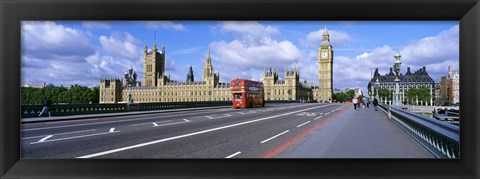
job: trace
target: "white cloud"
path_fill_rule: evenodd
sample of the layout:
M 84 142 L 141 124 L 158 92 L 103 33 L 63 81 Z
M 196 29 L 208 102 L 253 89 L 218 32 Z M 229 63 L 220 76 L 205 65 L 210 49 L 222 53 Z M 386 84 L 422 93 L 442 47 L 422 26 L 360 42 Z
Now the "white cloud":
M 331 30 L 327 30 L 330 36 L 330 41 L 332 45 L 336 47 L 341 46 L 345 43 L 351 41 L 352 39 L 348 33 L 347 32 Z M 322 36 L 324 32 L 324 29 L 319 29 L 319 30 L 312 32 L 309 33 L 306 38 L 301 40 L 301 42 L 304 46 L 309 47 L 318 47 L 322 40 Z
M 450 64 L 454 69 L 458 69 L 459 59 L 459 42 L 458 24 L 448 30 L 441 32 L 436 35 L 424 38 L 413 42 L 398 50 L 402 56 L 402 68 L 401 73 L 405 74 L 409 66 L 412 73 L 425 66 L 430 76 L 438 83 L 441 76 L 447 75 L 447 68 Z M 354 57 L 349 57 L 335 56 L 334 63 L 334 87 L 342 89 L 348 87 L 361 87 L 366 94 L 366 88 L 371 78 L 371 73 L 378 67 L 380 75 L 385 75 L 393 65 L 395 60 L 393 56 L 396 50 L 385 44 L 384 46 L 375 48 L 373 51 L 363 52 Z
M 81 60 L 80 56 L 90 55 L 94 53 L 94 47 L 89 42 L 87 38 L 85 38 L 86 34 L 80 30 L 71 28 L 49 21 L 22 21 L 22 32 L 21 36 L 22 40 L 22 55 L 31 57 L 47 59 L 66 57 L 64 60 Z
M 147 28 L 154 29 L 160 28 L 170 29 L 178 31 L 185 31 L 187 30 L 183 24 L 179 23 L 175 23 L 171 21 L 148 21 L 147 24 Z
M 138 40 L 129 33 L 127 32 L 122 33 L 124 34 L 116 33 L 112 33 L 109 37 L 103 36 L 103 35 L 99 37 L 100 42 L 103 48 L 104 49 L 112 55 L 122 57 L 120 58 L 125 58 L 133 61 L 137 60 L 142 57 L 143 53 L 143 49 L 141 45 L 140 46 L 140 41 Z
M 262 25 L 257 22 L 222 22 L 217 28 L 221 30 L 224 33 L 231 33 L 234 35 L 235 39 L 229 42 L 225 41 L 215 41 L 210 43 L 212 60 L 214 61 L 214 69 L 224 72 L 221 76 L 221 80 L 227 80 L 235 78 L 235 77 L 259 80 L 265 67 L 270 67 L 283 68 L 297 62 L 302 56 L 301 52 L 292 42 L 285 40 L 277 40 L 273 38 L 281 32 L 275 27 Z

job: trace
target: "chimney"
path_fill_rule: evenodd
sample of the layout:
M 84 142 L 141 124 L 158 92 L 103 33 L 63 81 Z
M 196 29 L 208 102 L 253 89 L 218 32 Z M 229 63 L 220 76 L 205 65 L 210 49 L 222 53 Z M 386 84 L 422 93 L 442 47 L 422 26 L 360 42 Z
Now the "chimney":
M 423 66 L 423 72 L 427 73 L 426 72 L 426 66 Z

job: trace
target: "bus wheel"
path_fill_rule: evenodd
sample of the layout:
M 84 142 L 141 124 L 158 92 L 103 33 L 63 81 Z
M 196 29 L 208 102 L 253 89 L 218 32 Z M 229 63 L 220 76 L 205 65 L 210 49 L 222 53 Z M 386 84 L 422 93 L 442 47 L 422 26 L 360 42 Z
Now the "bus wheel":
M 262 107 L 265 107 L 265 102 L 263 102 L 262 105 Z

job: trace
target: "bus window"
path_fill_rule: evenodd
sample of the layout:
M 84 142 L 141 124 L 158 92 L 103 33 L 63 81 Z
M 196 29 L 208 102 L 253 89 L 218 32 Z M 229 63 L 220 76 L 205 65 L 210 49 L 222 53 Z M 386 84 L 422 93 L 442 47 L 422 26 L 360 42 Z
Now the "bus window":
M 235 101 L 241 102 L 242 100 L 242 94 L 240 93 L 235 93 L 234 96 Z

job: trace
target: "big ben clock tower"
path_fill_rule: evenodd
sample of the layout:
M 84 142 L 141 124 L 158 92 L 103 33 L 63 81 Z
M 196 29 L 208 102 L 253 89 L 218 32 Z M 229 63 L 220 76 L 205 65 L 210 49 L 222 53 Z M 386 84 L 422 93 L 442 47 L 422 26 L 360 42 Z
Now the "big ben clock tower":
M 327 101 L 332 102 L 333 98 L 333 87 L 332 89 L 333 81 L 333 50 L 329 40 L 329 35 L 326 26 L 325 27 L 324 32 L 322 36 L 322 41 L 319 47 L 318 54 L 318 67 L 319 81 L 318 86 L 319 84 L 318 93 L 318 101 Z

